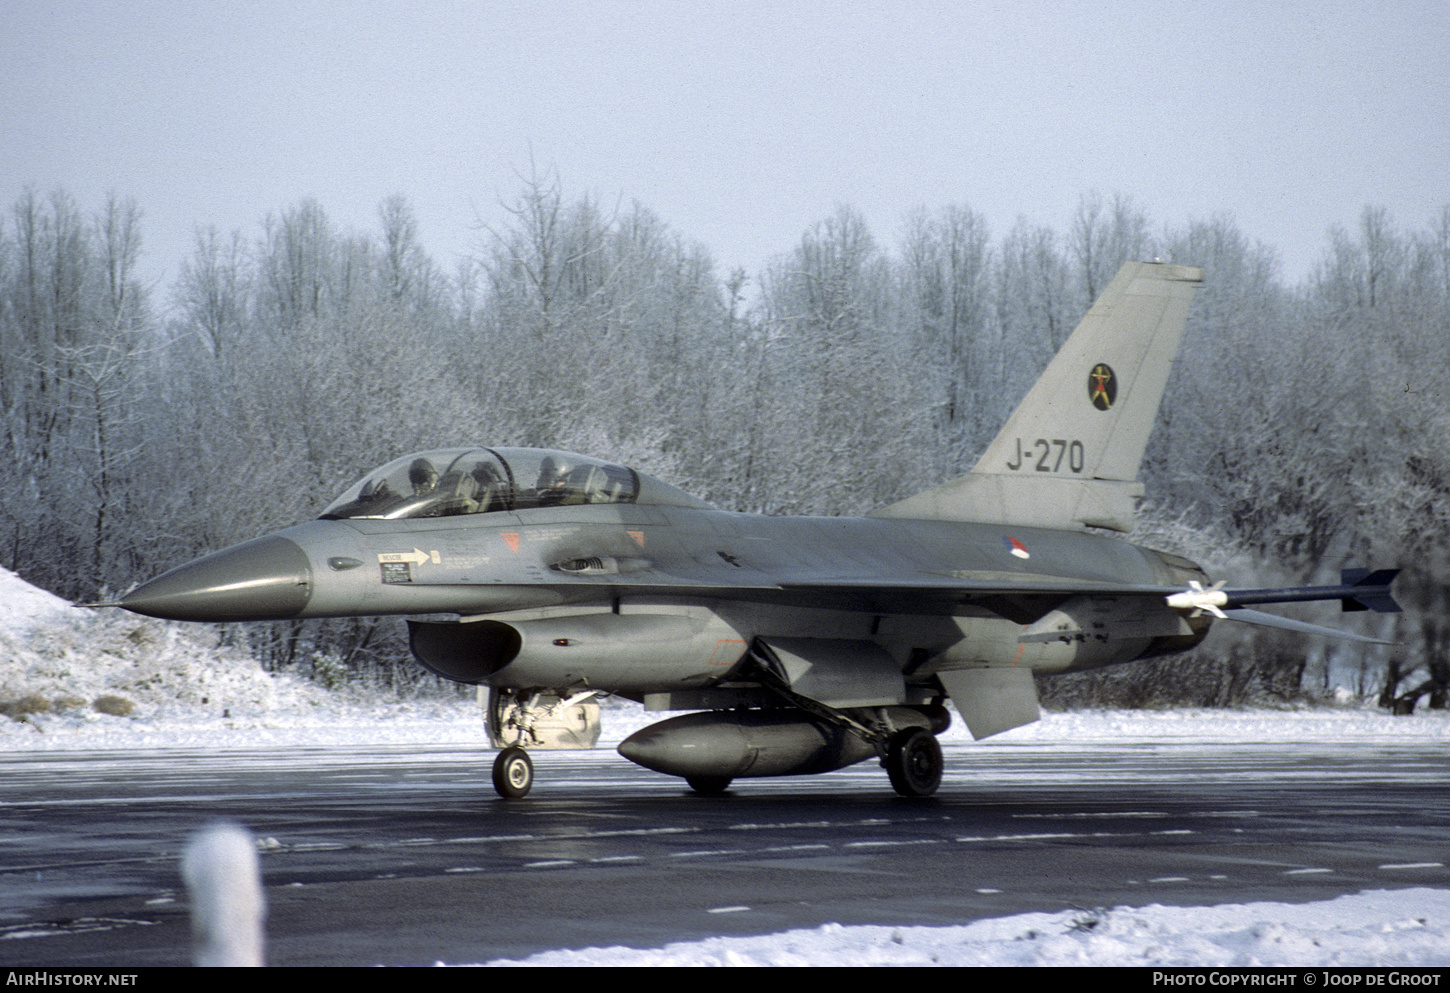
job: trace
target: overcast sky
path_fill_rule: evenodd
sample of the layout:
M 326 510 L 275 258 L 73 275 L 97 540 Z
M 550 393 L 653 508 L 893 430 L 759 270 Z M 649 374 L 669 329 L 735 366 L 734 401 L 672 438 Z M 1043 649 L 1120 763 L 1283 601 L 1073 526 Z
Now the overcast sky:
M 1450 3 L 1426 2 L 924 2 L 500 2 L 103 2 L 88 0 L 0 0 L 0 207 L 7 208 L 26 187 L 69 190 L 84 211 L 98 209 L 109 189 L 134 198 L 144 213 L 145 267 L 163 301 L 200 224 L 257 237 L 263 216 L 315 197 L 340 228 L 373 231 L 381 199 L 402 192 L 417 211 L 423 244 L 446 270 L 482 243 L 477 221 L 498 225 L 531 165 L 558 172 L 568 197 L 591 193 L 608 207 L 638 199 L 688 239 L 708 246 L 722 272 L 739 265 L 753 274 L 841 203 L 862 211 L 881 244 L 894 249 L 911 209 L 962 203 L 986 215 L 998 238 L 1020 217 L 1064 230 L 1082 193 L 1130 194 L 1158 226 L 1228 212 L 1249 236 L 1277 248 L 1290 281 L 1307 275 L 1333 223 L 1353 226 L 1365 204 L 1384 205 L 1401 228 L 1424 228 L 1450 198 Z

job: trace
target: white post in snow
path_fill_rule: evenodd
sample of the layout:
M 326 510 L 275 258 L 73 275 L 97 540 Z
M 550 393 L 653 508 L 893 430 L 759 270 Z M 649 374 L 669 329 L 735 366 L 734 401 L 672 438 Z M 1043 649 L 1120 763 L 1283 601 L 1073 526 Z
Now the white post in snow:
M 196 966 L 263 966 L 265 902 L 261 885 L 258 858 L 255 845 L 249 833 L 235 824 L 218 823 L 195 834 L 188 843 L 183 855 L 181 869 L 190 897 L 195 941 L 194 962 Z

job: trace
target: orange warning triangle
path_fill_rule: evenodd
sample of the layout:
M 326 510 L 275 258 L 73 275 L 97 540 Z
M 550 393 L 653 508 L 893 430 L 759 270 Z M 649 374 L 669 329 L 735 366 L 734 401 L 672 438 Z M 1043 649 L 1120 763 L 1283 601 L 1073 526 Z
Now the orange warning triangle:
M 626 532 L 642 549 L 645 545 L 645 541 L 644 532 L 639 531 L 630 530 Z
M 511 532 L 500 533 L 513 552 L 517 553 L 519 548 L 519 534 Z

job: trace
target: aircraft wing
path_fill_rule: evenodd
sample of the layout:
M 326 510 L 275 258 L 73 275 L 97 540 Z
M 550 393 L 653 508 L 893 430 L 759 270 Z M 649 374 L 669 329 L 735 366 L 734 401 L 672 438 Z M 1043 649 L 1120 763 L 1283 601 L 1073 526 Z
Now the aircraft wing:
M 608 596 L 652 597 L 695 597 L 829 609 L 926 615 L 950 615 L 985 608 L 1026 625 L 1069 597 L 1089 595 L 1163 598 L 1180 591 L 1180 587 L 1054 577 L 985 573 L 964 577 L 925 573 L 865 577 L 805 575 L 773 577 L 747 569 L 733 574 L 726 583 L 717 569 L 693 575 L 650 570 L 627 576 L 570 577 L 574 581 L 551 587 L 565 599 L 575 598 L 584 582 Z
M 751 571 L 726 584 L 714 576 L 683 576 L 654 571 L 637 574 L 624 584 L 614 577 L 599 577 L 589 584 L 610 587 L 613 595 L 685 596 L 856 611 L 926 615 L 951 615 L 983 609 L 1028 626 L 1068 598 L 1084 596 L 1152 599 L 1184 613 L 1207 611 L 1219 619 L 1369 643 L 1388 644 L 1380 639 L 1245 608 L 1244 604 L 1280 603 L 1340 599 L 1348 610 L 1399 611 L 1388 590 L 1395 572 L 1348 571 L 1343 586 L 1247 590 L 1183 591 L 1180 587 L 1064 577 L 985 572 L 962 576 L 923 572 L 882 577 L 840 576 L 795 576 L 775 578 Z M 559 584 L 559 593 L 578 592 L 577 584 Z M 1227 609 L 1212 609 L 1217 602 Z
M 929 614 L 954 614 L 969 606 L 984 607 L 1020 623 L 1029 623 L 1059 603 L 1073 596 L 1131 596 L 1164 597 L 1178 591 L 1177 587 L 1121 583 L 1064 578 L 990 575 L 968 578 L 927 574 L 908 578 L 866 579 L 849 578 L 784 581 L 780 588 L 787 596 L 842 609 Z
M 1232 608 L 1225 611 L 1224 615 L 1226 619 L 1262 626 L 1310 634 L 1315 634 L 1370 644 L 1392 645 L 1396 642 L 1378 639 L 1339 629 L 1313 624 L 1245 608 Z

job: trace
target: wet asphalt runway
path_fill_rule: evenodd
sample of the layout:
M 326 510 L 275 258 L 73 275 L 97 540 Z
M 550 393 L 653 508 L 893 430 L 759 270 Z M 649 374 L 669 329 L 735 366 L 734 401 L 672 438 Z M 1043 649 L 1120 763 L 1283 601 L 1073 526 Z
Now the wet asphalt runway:
M 1450 777 L 1435 747 L 1136 744 L 1087 746 L 946 744 L 947 773 L 940 794 L 927 800 L 898 799 L 875 762 L 823 776 L 737 782 L 726 797 L 696 797 L 678 780 L 638 769 L 608 750 L 536 754 L 537 784 L 526 801 L 499 801 L 489 783 L 491 751 L 402 747 L 8 754 L 0 764 L 0 965 L 162 965 L 188 962 L 190 935 L 177 858 L 188 832 L 219 817 L 241 822 L 265 842 L 269 962 L 280 965 L 356 965 L 486 961 L 554 948 L 611 945 L 646 947 L 719 934 L 759 934 L 826 923 L 949 924 L 1034 910 L 1132 905 L 1317 900 L 1366 889 L 1450 885 Z

